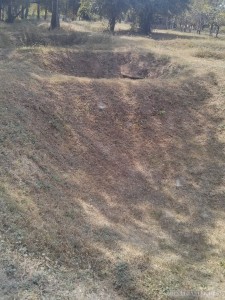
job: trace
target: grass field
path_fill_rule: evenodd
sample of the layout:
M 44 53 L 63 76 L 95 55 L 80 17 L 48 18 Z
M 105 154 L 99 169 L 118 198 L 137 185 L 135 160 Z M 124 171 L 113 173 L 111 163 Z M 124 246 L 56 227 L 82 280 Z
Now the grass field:
M 157 30 L 149 37 L 132 35 L 126 31 L 126 26 L 122 23 L 114 37 L 105 33 L 103 24 L 82 22 L 64 23 L 60 31 L 49 32 L 45 23 L 34 24 L 27 22 L 10 26 L 2 24 L 0 34 L 0 220 L 1 227 L 0 252 L 0 299 L 144 299 L 225 299 L 225 293 L 225 176 L 225 85 L 225 38 L 214 38 L 203 35 Z M 121 76 L 121 69 L 125 66 L 132 74 L 138 71 L 144 79 L 135 80 Z

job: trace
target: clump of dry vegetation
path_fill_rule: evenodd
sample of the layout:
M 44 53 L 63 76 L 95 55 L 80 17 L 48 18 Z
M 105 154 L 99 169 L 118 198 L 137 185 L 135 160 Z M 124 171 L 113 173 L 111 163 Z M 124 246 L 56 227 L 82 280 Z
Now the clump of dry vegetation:
M 225 55 L 222 53 L 218 51 L 203 50 L 199 50 L 199 51 L 195 53 L 195 55 L 196 57 L 210 59 L 223 60 L 225 59 Z
M 21 28 L 5 27 L 0 37 L 8 33 L 10 46 L 1 50 L 0 71 L 1 84 L 0 97 L 0 162 L 0 200 L 1 210 L 0 217 L 3 251 L 7 257 L 0 261 L 0 277 L 4 275 L 5 289 L 0 290 L 0 296 L 39 299 L 44 298 L 73 299 L 174 299 L 173 295 L 183 291 L 189 297 L 193 291 L 206 294 L 216 290 L 215 299 L 222 299 L 224 290 L 224 198 L 224 95 L 223 79 L 224 67 L 220 61 L 210 62 L 207 57 L 195 56 L 201 48 L 215 43 L 213 39 L 186 34 L 158 31 L 151 39 L 137 36 L 123 36 L 107 37 L 99 32 L 84 33 L 85 43 L 76 43 L 78 34 L 75 30 L 84 23 L 74 22 L 65 37 L 58 31 L 59 40 L 44 27 L 40 27 L 36 37 L 27 29 L 25 41 L 21 44 Z M 135 63 L 142 70 L 147 67 L 155 75 L 136 80 L 121 77 L 121 65 Z M 220 50 L 215 51 L 221 55 L 225 46 L 225 40 L 216 40 Z M 18 284 L 16 289 L 11 289 L 6 285 L 13 282 Z M 13 256 L 13 264 L 9 266 L 9 261 Z M 84 50 L 86 44 L 91 47 Z

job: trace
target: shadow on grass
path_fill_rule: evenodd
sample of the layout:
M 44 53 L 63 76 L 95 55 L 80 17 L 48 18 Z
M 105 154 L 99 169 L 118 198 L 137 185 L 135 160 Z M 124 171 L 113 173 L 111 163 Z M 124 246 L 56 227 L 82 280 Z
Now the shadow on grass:
M 154 32 L 151 34 L 151 38 L 155 40 L 166 40 L 183 39 L 192 39 L 201 40 L 205 39 L 205 37 L 204 35 L 200 35 L 187 33 L 182 33 L 178 31 L 177 35 L 176 32 L 172 33 L 165 33 L 152 31 Z
M 141 34 L 141 32 L 130 30 L 119 30 L 115 32 L 115 35 L 120 36 L 126 35 L 131 36 L 142 36 L 147 38 L 151 38 L 155 40 L 166 40 L 183 39 L 187 39 L 185 40 L 191 39 L 202 40 L 206 38 L 206 34 L 200 35 L 193 33 L 188 33 L 177 31 L 173 31 L 173 33 L 169 32 L 164 32 L 166 31 L 160 32 L 160 30 L 154 29 L 150 35 L 145 35 Z

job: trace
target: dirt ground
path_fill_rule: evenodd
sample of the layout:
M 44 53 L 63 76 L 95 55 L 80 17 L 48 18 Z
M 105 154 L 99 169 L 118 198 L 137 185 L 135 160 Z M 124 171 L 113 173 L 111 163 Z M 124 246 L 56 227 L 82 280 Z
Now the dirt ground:
M 224 277 L 225 273 L 225 234 L 224 177 L 225 173 L 224 132 L 225 124 L 224 109 L 224 58 L 217 55 L 225 50 L 225 40 L 193 35 L 159 31 L 150 38 L 124 35 L 109 37 L 93 30 L 74 33 L 84 23 L 74 23 L 65 39 L 64 34 L 67 27 L 57 34 L 57 45 L 52 45 L 53 38 L 42 25 L 37 32 L 28 25 L 26 39 L 22 34 L 24 27 L 13 28 L 6 26 L 1 33 L 0 78 L 1 82 L 0 97 L 0 225 L 2 237 L 0 251 L 0 279 L 3 284 L 0 288 L 1 299 L 188 299 L 225 299 Z

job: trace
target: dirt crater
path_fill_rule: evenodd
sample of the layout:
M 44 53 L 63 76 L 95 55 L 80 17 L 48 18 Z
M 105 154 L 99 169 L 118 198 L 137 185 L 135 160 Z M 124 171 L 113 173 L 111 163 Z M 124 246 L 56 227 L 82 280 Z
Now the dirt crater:
M 97 52 L 87 51 L 83 52 L 65 51 L 59 52 L 49 51 L 49 52 L 39 56 L 40 65 L 45 69 L 66 75 L 78 77 L 99 78 L 124 78 L 135 79 L 156 78 L 169 75 L 175 75 L 184 71 L 184 67 L 179 65 L 173 65 L 167 56 L 157 57 L 150 53 L 143 54 L 127 52 L 105 52 L 101 51 Z

